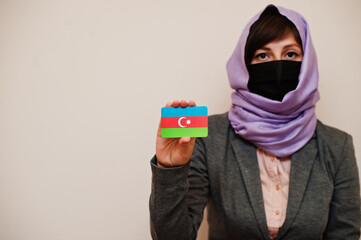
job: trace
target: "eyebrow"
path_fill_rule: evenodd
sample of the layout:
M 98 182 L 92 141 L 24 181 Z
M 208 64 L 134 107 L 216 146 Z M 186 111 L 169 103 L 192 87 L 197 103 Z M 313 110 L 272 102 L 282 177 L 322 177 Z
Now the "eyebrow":
M 295 43 L 293 44 L 289 44 L 284 46 L 283 48 L 290 48 L 294 47 L 299 48 L 302 52 L 302 48 L 299 44 Z M 262 50 L 271 51 L 271 48 L 266 47 L 262 47 L 258 49 L 255 51 Z
M 272 49 L 266 47 L 262 47 L 258 49 L 255 51 L 260 50 L 268 50 L 268 51 Z
M 285 48 L 296 47 L 302 49 L 302 48 L 299 44 L 293 43 L 295 44 L 290 44 L 283 47 Z

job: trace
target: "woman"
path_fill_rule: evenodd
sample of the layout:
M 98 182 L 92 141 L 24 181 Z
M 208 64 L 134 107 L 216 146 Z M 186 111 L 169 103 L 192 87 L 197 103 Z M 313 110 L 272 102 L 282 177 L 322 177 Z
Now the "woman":
M 150 202 L 151 232 L 154 239 L 195 239 L 198 228 L 202 220 L 204 207 L 208 204 L 209 239 L 360 239 L 360 203 L 359 180 L 351 135 L 324 125 L 315 116 L 315 104 L 319 99 L 317 62 L 306 21 L 297 13 L 280 7 L 268 6 L 263 12 L 255 16 L 246 27 L 227 65 L 227 69 L 230 85 L 235 91 L 232 95 L 232 106 L 228 113 L 209 117 L 209 137 L 203 138 L 162 139 L 158 128 L 156 155 L 151 162 L 153 176 Z M 175 101 L 165 106 L 172 107 L 195 106 L 195 102 Z

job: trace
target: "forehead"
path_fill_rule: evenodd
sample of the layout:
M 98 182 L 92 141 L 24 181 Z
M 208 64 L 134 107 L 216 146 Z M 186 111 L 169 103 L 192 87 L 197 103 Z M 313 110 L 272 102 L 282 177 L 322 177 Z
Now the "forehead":
M 292 47 L 296 47 L 301 48 L 301 47 L 298 43 L 293 35 L 294 34 L 289 34 L 284 37 L 285 38 L 275 40 L 268 43 L 263 46 L 262 48 L 275 48 Z

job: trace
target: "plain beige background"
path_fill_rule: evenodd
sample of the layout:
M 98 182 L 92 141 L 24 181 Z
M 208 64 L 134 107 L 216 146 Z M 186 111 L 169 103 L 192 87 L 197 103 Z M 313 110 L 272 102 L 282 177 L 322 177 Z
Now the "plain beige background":
M 148 203 L 151 178 L 149 161 L 155 150 L 155 136 L 162 105 L 173 99 L 193 99 L 200 105 L 208 105 L 210 114 L 226 112 L 230 105 L 230 93 L 225 66 L 247 21 L 266 6 L 269 1 L 203 0 L 162 1 L 118 0 L 58 0 L 0 0 L 0 240 L 85 240 L 150 239 Z M 353 134 L 359 166 L 361 157 L 361 92 L 361 1 L 315 0 L 296 1 L 282 0 L 274 3 L 299 11 L 308 20 L 319 61 L 321 101 L 317 105 L 317 115 L 324 122 Z M 203 228 L 198 239 L 205 239 L 207 234 Z

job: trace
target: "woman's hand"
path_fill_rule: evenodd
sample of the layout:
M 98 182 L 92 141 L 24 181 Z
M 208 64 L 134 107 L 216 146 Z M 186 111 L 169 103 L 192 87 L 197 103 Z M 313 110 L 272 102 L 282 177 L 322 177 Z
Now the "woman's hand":
M 156 149 L 157 165 L 161 167 L 173 167 L 183 165 L 189 162 L 194 148 L 195 138 L 186 137 L 178 138 L 161 138 L 161 125 L 159 124 L 157 135 L 156 144 Z M 171 103 L 167 103 L 165 107 L 179 107 L 196 106 L 195 101 L 188 101 L 183 100 L 181 101 L 174 101 Z

